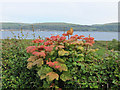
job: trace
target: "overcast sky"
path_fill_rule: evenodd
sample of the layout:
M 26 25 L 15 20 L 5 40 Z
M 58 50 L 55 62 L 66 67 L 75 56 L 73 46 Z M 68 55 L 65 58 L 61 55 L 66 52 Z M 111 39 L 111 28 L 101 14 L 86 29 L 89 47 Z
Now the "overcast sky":
M 84 25 L 84 24 L 88 25 L 95 24 L 102 24 L 106 23 L 117 22 L 118 20 L 118 2 L 4 2 L 0 5 L 2 6 L 0 12 L 2 16 L 1 18 L 0 16 L 0 22 L 17 22 L 30 23 L 34 23 L 51 22 L 65 22 L 69 23 L 80 24 Z

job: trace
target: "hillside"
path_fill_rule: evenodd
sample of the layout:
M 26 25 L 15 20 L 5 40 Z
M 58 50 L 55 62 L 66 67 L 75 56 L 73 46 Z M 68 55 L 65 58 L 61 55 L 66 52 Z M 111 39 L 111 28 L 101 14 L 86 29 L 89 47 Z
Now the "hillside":
M 5 30 L 20 30 L 22 26 L 23 31 L 24 30 L 32 30 L 32 24 L 34 28 L 34 30 L 43 30 L 41 31 L 47 30 L 51 30 L 49 31 L 54 30 L 62 30 L 60 31 L 64 30 L 68 30 L 72 27 L 75 31 L 110 31 L 117 32 L 118 30 L 118 23 L 114 23 L 102 24 L 88 25 L 70 24 L 72 23 L 35 23 L 31 24 L 27 23 L 6 23 L 2 22 L 4 23 L 0 23 L 2 25 L 2 29 Z

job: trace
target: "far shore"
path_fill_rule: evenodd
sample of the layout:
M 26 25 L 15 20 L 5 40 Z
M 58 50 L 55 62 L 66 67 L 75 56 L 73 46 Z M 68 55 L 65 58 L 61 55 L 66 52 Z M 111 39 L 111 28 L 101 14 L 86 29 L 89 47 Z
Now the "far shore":
M 82 32 L 119 32 L 117 31 L 79 31 Z M 64 30 L 33 30 L 36 31 L 64 31 Z M 1 31 L 22 31 L 20 30 L 5 30 L 7 29 L 3 30 L 4 29 L 0 30 Z M 32 30 L 21 30 L 24 31 L 34 31 Z M 65 30 L 65 32 L 66 31 L 68 30 Z M 74 30 L 77 31 L 79 30 Z

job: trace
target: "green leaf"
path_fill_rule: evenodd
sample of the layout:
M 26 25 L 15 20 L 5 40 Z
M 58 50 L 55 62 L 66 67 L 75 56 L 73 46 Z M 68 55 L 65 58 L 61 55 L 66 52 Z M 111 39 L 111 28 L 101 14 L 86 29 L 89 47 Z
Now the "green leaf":
M 74 79 L 77 79 L 77 77 L 74 77 Z
M 79 61 L 84 61 L 84 57 L 82 57 L 77 60 Z
M 66 61 L 60 58 L 57 58 L 56 61 L 60 61 L 58 62 L 64 63 Z
M 71 80 L 72 78 L 72 77 L 69 72 L 63 72 L 61 76 L 60 75 L 60 79 L 64 81 Z
M 77 56 L 84 57 L 84 54 L 77 54 Z
M 68 69 L 66 65 L 64 64 L 59 65 L 62 66 L 58 69 L 62 72 L 63 71 L 68 71 Z
M 49 84 L 45 81 L 43 81 L 43 88 L 47 88 L 51 85 Z
M 74 63 L 72 64 L 76 66 L 78 64 L 76 62 L 72 62 Z
M 44 67 L 42 66 L 38 72 L 37 72 L 40 77 L 41 80 L 45 78 L 46 78 L 46 74 L 52 71 L 54 71 L 49 67 Z
M 76 48 L 78 49 L 77 50 L 85 51 L 83 50 L 85 49 L 81 46 L 80 46 Z
M 52 56 L 55 52 L 56 51 L 51 51 L 49 54 Z
M 96 86 L 95 84 L 94 88 L 98 88 L 97 84 Z
M 85 69 L 85 65 L 84 65 L 80 63 L 76 64 L 79 66 L 81 66 L 81 69 L 84 70 Z
M 69 52 L 64 50 L 64 49 L 60 50 L 58 52 L 59 57 L 60 56 L 62 56 L 67 55 L 65 56 L 69 55 Z

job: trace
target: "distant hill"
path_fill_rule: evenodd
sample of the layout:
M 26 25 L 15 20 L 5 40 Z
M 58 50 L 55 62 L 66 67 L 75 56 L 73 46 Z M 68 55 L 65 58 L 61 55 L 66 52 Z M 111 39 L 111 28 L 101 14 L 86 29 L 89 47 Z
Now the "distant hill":
M 88 25 L 70 24 L 72 23 L 35 23 L 31 24 L 27 23 L 7 23 L 3 22 L 1 23 L 0 24 L 2 25 L 2 29 L 5 30 L 20 30 L 22 26 L 23 31 L 24 30 L 32 30 L 32 24 L 34 29 L 34 30 L 38 30 L 45 31 L 45 30 L 50 31 L 55 30 L 60 31 L 65 30 L 65 31 L 70 29 L 71 27 L 76 31 L 108 31 L 117 32 L 118 30 L 118 23 L 112 23 L 102 24 Z

